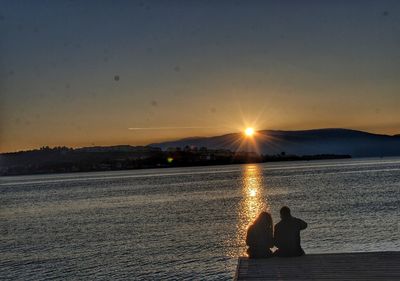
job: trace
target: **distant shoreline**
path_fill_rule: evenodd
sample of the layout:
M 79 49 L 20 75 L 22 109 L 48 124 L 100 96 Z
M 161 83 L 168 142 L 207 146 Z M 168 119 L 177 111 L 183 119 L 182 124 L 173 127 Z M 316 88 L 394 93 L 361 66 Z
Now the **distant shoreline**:
M 113 150 L 105 151 L 101 150 L 83 151 L 63 147 L 59 148 L 46 148 L 48 147 L 37 150 L 14 153 L 0 154 L 1 167 L 0 168 L 0 176 L 14 176 L 64 173 L 118 171 L 160 168 L 188 167 L 256 163 L 298 161 L 327 160 L 334 159 L 347 159 L 352 158 L 351 155 L 322 154 L 314 155 L 287 155 L 283 152 L 277 155 L 260 155 L 254 152 L 233 152 L 228 150 L 190 149 L 179 149 L 164 151 L 158 148 L 150 147 L 130 148 L 126 150 Z

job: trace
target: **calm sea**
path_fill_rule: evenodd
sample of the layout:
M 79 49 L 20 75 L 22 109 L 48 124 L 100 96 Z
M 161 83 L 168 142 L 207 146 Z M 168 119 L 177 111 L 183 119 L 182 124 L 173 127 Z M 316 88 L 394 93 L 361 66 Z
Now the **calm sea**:
M 262 209 L 269 210 L 277 223 L 279 208 L 283 205 L 290 206 L 293 214 L 307 221 L 309 226 L 303 233 L 302 242 L 306 253 L 400 250 L 399 224 L 400 210 L 400 158 L 384 158 L 380 159 L 360 159 L 275 163 L 108 172 L 8 177 L 0 178 L 0 277 L 12 280 L 80 279 L 113 280 L 201 279 L 228 280 L 234 276 L 237 257 L 245 253 L 244 235 L 247 226 Z

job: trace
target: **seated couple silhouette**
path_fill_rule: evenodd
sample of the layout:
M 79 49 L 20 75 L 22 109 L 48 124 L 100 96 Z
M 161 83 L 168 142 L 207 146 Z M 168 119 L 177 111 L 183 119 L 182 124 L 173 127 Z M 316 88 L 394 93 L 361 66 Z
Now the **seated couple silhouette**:
M 281 208 L 280 213 L 281 221 L 276 224 L 273 231 L 273 223 L 271 215 L 267 212 L 262 212 L 248 229 L 247 233 L 246 242 L 248 246 L 247 254 L 248 254 L 250 258 L 263 258 L 275 256 L 284 257 L 288 257 L 301 256 L 305 254 L 300 244 L 300 231 L 307 228 L 307 223 L 300 219 L 293 217 L 289 208 L 285 206 Z M 274 252 L 270 251 L 274 246 L 278 249 Z

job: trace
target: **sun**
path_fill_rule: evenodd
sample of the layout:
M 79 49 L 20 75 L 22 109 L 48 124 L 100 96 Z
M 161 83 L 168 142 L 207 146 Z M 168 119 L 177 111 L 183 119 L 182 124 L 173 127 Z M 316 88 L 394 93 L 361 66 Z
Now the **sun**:
M 250 136 L 249 137 L 254 135 L 255 132 L 253 128 L 249 127 L 247 128 L 246 128 L 244 132 L 246 136 Z

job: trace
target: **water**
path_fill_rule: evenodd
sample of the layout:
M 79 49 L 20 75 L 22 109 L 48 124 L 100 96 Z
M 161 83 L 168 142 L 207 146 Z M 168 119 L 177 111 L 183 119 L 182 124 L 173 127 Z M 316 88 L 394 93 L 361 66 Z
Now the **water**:
M 9 177 L 2 177 L 0 184 L 1 203 L 0 216 L 0 276 L 9 280 L 84 279 L 108 280 L 127 279 L 148 280 L 161 279 L 198 279 L 227 280 L 233 277 L 238 256 L 245 254 L 244 235 L 247 226 L 262 209 L 269 210 L 277 223 L 279 209 L 283 204 L 292 207 L 292 213 L 308 222 L 309 228 L 302 233 L 302 242 L 306 253 L 395 250 L 400 250 L 399 224 L 400 182 L 400 158 L 380 159 L 338 160 L 276 163 L 128 171 Z

